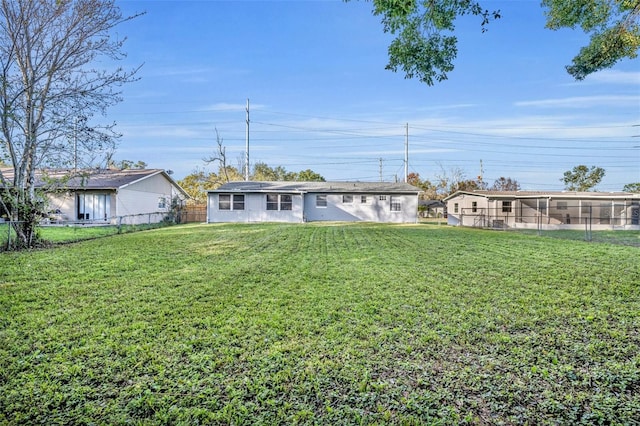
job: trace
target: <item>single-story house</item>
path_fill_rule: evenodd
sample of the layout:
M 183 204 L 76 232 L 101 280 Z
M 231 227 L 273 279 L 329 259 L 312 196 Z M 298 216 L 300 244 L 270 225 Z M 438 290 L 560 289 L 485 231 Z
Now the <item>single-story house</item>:
M 207 204 L 207 222 L 290 222 L 325 221 L 359 221 L 405 223 L 415 223 L 417 219 L 418 196 L 420 189 L 406 183 L 338 182 L 271 182 L 244 181 L 227 183 L 215 190 L 208 191 Z
M 561 229 L 583 228 L 587 225 L 593 229 L 640 229 L 640 194 L 621 192 L 570 192 L 566 191 L 554 192 L 524 191 L 459 191 L 444 199 L 447 205 L 448 223 L 454 225 L 477 227 L 504 228 Z
M 36 187 L 45 189 L 48 200 L 47 208 L 50 214 L 47 220 L 51 222 L 78 222 L 98 224 L 119 223 L 127 224 L 154 223 L 162 221 L 170 212 L 173 205 L 182 205 L 189 196 L 163 169 L 132 169 L 122 170 L 100 169 L 75 171 L 55 169 L 40 170 L 36 176 Z M 8 182 L 12 178 L 12 170 L 3 170 L 3 175 Z
M 442 218 L 445 216 L 446 206 L 444 202 L 440 200 L 419 200 L 419 204 L 418 208 L 420 216 L 424 218 Z

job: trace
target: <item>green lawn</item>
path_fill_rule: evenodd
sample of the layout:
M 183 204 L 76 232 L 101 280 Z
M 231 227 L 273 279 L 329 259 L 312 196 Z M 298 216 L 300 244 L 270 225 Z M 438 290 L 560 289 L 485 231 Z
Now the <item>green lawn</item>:
M 637 424 L 640 406 L 640 250 L 636 247 L 559 240 L 519 234 L 447 227 L 357 224 L 227 225 L 177 226 L 97 239 L 47 250 L 0 254 L 0 424 L 490 424 Z

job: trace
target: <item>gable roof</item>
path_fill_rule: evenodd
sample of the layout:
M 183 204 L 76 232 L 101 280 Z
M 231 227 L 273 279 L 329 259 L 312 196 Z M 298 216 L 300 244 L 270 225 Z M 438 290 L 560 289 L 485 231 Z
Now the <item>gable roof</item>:
M 209 193 L 232 192 L 251 192 L 255 193 L 278 192 L 305 193 L 360 193 L 383 194 L 395 193 L 396 194 L 417 194 L 422 191 L 418 188 L 406 183 L 372 182 L 308 182 L 286 181 L 239 181 L 237 182 L 228 182 L 217 189 L 208 191 Z
M 640 199 L 640 194 L 624 192 L 585 192 L 563 191 L 498 191 L 478 190 L 476 191 L 458 191 L 445 198 L 444 201 L 447 201 L 460 195 L 465 195 L 479 196 L 491 199 L 513 199 L 536 198 L 550 198 L 573 199 Z
M 186 197 L 190 198 L 187 192 L 182 188 L 163 169 L 129 169 L 123 170 L 101 169 L 90 169 L 74 171 L 67 169 L 45 169 L 37 171 L 36 176 L 35 186 L 41 188 L 47 186 L 50 180 L 61 180 L 63 188 L 71 190 L 116 190 L 130 185 L 142 180 L 150 178 L 157 175 L 162 175 L 179 191 Z M 6 180 L 13 180 L 13 169 L 8 169 L 2 169 L 2 174 Z M 68 178 L 65 182 L 62 180 Z

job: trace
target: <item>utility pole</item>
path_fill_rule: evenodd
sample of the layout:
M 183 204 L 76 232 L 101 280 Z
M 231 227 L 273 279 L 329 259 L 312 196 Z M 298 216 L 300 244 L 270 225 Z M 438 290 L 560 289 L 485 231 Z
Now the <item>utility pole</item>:
M 77 170 L 78 164 L 78 158 L 77 137 L 78 117 L 76 116 L 74 119 L 74 172 L 78 171 Z
M 249 181 L 249 127 L 250 123 L 249 112 L 249 100 L 247 97 L 246 112 L 246 139 L 245 172 L 245 181 Z
M 404 170 L 404 182 L 407 183 L 408 181 L 408 156 L 409 136 L 409 125 L 410 124 L 406 123 L 405 142 L 405 149 Z

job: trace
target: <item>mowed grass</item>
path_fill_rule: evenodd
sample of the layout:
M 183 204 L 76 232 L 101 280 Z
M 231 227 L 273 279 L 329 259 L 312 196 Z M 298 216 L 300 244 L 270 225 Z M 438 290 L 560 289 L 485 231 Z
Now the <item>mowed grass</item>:
M 550 239 L 509 233 L 445 227 L 360 224 L 242 225 L 186 225 L 110 237 L 40 251 L 0 254 L 0 424 L 629 424 L 638 424 L 640 409 L 640 256 L 639 248 Z

